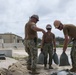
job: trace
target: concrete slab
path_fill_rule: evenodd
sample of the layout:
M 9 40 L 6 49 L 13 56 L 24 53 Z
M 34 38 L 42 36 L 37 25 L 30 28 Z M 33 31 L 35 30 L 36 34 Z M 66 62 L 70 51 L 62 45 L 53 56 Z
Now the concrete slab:
M 12 50 L 6 49 L 2 49 L 4 50 L 0 50 L 0 54 L 5 54 L 6 57 L 12 57 Z

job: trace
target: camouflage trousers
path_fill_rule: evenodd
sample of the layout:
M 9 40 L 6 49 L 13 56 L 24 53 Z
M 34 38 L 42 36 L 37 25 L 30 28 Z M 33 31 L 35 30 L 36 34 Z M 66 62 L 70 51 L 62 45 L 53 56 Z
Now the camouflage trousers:
M 71 50 L 71 56 L 72 66 L 76 68 L 76 40 L 74 40 L 73 43 Z
M 27 66 L 30 66 L 32 70 L 34 69 L 35 70 L 36 69 L 37 59 L 37 52 L 38 54 L 37 50 L 37 46 L 35 42 L 33 41 L 35 40 L 25 40 L 25 50 L 28 54 L 28 57 Z
M 52 59 L 53 49 L 53 45 L 49 43 L 45 43 L 43 48 L 44 56 L 44 65 L 48 64 L 47 63 L 48 53 L 49 55 L 49 64 L 51 67 L 52 63 Z

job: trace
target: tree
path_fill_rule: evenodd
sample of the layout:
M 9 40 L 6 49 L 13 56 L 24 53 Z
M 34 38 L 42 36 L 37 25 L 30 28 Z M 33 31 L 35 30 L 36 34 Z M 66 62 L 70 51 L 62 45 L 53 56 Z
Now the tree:
M 41 43 L 41 39 L 39 37 L 38 40 L 38 44 Z
M 60 37 L 56 37 L 56 41 L 57 41 L 61 44 L 63 45 L 64 39 L 65 38 Z

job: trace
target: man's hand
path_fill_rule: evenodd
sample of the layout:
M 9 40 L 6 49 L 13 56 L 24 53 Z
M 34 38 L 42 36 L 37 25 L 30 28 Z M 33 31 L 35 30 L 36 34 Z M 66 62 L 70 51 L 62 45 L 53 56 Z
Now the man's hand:
M 42 33 L 45 34 L 45 30 L 42 29 Z
M 41 48 L 41 52 L 43 52 L 43 48 Z
M 56 49 L 54 49 L 54 53 L 56 53 Z
M 63 50 L 63 52 L 64 54 L 66 50 Z

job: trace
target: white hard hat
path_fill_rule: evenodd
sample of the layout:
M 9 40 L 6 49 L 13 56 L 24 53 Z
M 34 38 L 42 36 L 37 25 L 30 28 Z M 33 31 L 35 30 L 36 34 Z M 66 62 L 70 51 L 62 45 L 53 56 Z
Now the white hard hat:
M 37 19 L 39 22 L 39 16 L 37 15 L 33 15 L 32 14 L 31 19 L 32 17 Z
M 49 24 L 47 24 L 46 29 L 51 28 L 53 27 Z
M 55 20 L 54 23 L 55 28 L 58 28 L 61 22 L 59 20 Z

